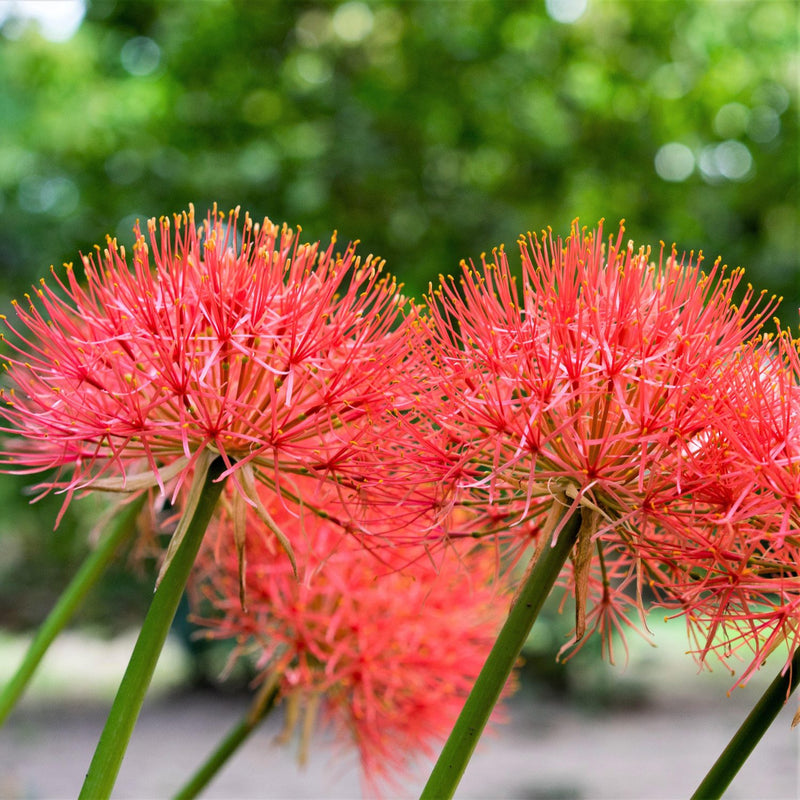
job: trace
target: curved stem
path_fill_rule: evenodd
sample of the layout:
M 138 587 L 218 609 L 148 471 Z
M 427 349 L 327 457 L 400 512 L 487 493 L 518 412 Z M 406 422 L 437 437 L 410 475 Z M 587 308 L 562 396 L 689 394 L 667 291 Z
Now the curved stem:
M 775 678 L 754 707 L 692 796 L 692 800 L 714 800 L 720 798 L 785 704 L 789 696 L 796 688 L 800 680 L 800 650 L 795 652 L 788 668 Z
M 204 453 L 198 458 L 194 480 L 183 516 L 172 539 L 179 542 L 155 593 L 96 749 L 80 794 L 80 800 L 102 800 L 110 796 L 130 738 L 162 648 L 209 521 L 225 481 L 217 480 L 226 467 L 219 457 L 211 463 L 211 457 Z
M 207 785 L 252 732 L 274 707 L 278 693 L 277 682 L 268 682 L 256 697 L 253 706 L 243 719 L 232 728 L 200 768 L 180 790 L 174 795 L 173 800 L 193 800 Z
M 92 589 L 114 557 L 122 542 L 132 533 L 136 518 L 146 499 L 144 494 L 120 508 L 108 532 L 88 556 L 47 617 L 39 627 L 20 665 L 0 695 L 0 725 L 4 722 L 21 696 L 50 645 L 69 621 L 88 593 Z
M 421 795 L 421 800 L 442 800 L 452 798 L 477 743 L 535 621 L 577 539 L 580 522 L 580 513 L 573 513 L 560 532 L 554 546 L 543 548 L 510 610 L 506 620 Z

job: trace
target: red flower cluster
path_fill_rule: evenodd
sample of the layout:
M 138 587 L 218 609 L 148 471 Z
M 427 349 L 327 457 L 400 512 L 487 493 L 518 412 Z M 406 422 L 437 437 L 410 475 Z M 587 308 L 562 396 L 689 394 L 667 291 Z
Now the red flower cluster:
M 231 529 L 222 522 L 200 556 L 193 596 L 198 611 L 210 599 L 210 611 L 200 614 L 199 621 L 211 636 L 236 641 L 235 657 L 250 657 L 262 681 L 277 680 L 278 695 L 287 705 L 287 719 L 293 724 L 304 713 L 302 759 L 319 709 L 342 743 L 356 746 L 370 795 L 420 755 L 432 755 L 434 746 L 446 738 L 487 655 L 505 615 L 511 597 L 498 581 L 494 548 L 451 553 L 440 563 L 398 548 L 364 547 L 333 522 L 286 503 L 262 489 L 262 501 L 278 524 L 293 541 L 298 564 L 298 577 L 257 523 L 247 526 L 247 608 L 240 603 L 237 558 L 230 544 Z M 342 515 L 335 496 L 322 505 L 333 519 Z
M 221 456 L 248 502 L 257 504 L 254 477 L 279 488 L 282 476 L 301 472 L 357 484 L 359 475 L 347 472 L 357 451 L 370 448 L 379 434 L 378 418 L 391 404 L 405 350 L 401 313 L 405 302 L 392 278 L 382 276 L 382 263 L 369 256 L 362 264 L 352 243 L 341 256 L 334 253 L 335 237 L 327 248 L 301 243 L 294 231 L 266 220 L 257 225 L 246 213 L 240 227 L 238 208 L 227 222 L 215 209 L 199 227 L 191 211 L 148 223 L 148 237 L 137 229 L 131 264 L 115 239 L 83 260 L 84 286 L 70 264 L 63 278 L 53 269 L 54 289 L 43 280 L 26 306 L 15 304 L 19 323 L 4 319 L 12 334 L 6 366 L 13 389 L 3 392 L 6 430 L 24 436 L 5 451 L 6 462 L 21 470 L 67 472 L 42 486 L 72 492 L 90 488 L 132 491 L 174 480 L 179 489 L 202 451 Z
M 410 661 L 400 680 L 381 659 L 419 659 L 421 686 L 448 709 L 459 704 L 495 617 L 488 613 L 487 564 L 464 555 L 471 577 L 446 559 L 437 578 L 430 567 L 386 555 L 386 578 L 373 580 L 376 561 L 335 531 L 354 531 L 431 544 L 481 536 L 544 547 L 557 537 L 570 513 L 582 517 L 577 547 L 560 581 L 576 601 L 575 643 L 595 629 L 611 648 L 611 633 L 632 624 L 628 613 L 660 603 L 685 615 L 700 657 L 750 648 L 754 658 L 744 677 L 782 642 L 799 646 L 800 354 L 789 333 L 759 337 L 760 326 L 777 304 L 742 285 L 742 274 L 663 247 L 657 257 L 616 235 L 575 227 L 564 241 L 549 231 L 520 240 L 521 280 L 514 275 L 503 248 L 430 291 L 426 313 L 404 313 L 405 300 L 371 255 L 361 263 L 352 244 L 341 253 L 300 242 L 292 230 L 233 212 L 228 222 L 215 210 L 197 227 L 193 211 L 137 229 L 131 264 L 114 239 L 83 261 L 85 286 L 70 265 L 52 288 L 44 280 L 8 327 L 4 431 L 23 435 L 3 452 L 5 464 L 24 472 L 59 471 L 40 488 L 50 491 L 170 489 L 176 497 L 196 467 L 219 455 L 233 481 L 234 536 L 203 562 L 207 586 L 226 615 L 214 630 L 258 642 L 262 669 L 287 670 L 283 694 L 294 697 L 326 696 L 329 708 L 341 708 L 360 744 L 382 726 L 398 733 L 361 746 L 365 764 L 390 755 L 388 742 L 411 748 L 412 733 L 446 730 L 420 709 L 422 728 L 401 724 L 423 692 L 404 694 L 397 681 L 413 681 Z M 281 527 L 291 530 L 302 574 L 298 585 L 257 529 L 258 520 L 289 547 Z M 480 625 L 473 640 L 446 612 L 471 580 Z M 457 684 L 436 683 L 454 675 L 447 648 L 466 663 Z M 241 610 L 240 589 L 247 578 L 249 611 Z M 442 646 L 455 632 L 468 644 Z M 392 625 L 373 625 L 380 615 L 391 615 Z
M 693 620 L 711 615 L 715 602 L 706 591 L 689 600 L 698 565 L 698 541 L 717 538 L 713 528 L 726 516 L 716 476 L 699 467 L 720 427 L 730 452 L 761 447 L 757 460 L 764 464 L 760 480 L 778 467 L 780 447 L 751 425 L 757 398 L 743 398 L 744 385 L 760 391 L 744 366 L 745 350 L 776 303 L 746 288 L 739 304 L 733 302 L 742 271 L 729 272 L 717 261 L 707 274 L 700 269 L 702 256 L 685 258 L 663 247 L 656 264 L 648 250 L 623 241 L 623 229 L 604 242 L 602 228 L 588 232 L 576 224 L 567 240 L 554 239 L 551 232 L 521 240 L 522 270 L 521 293 L 502 247 L 478 268 L 463 263 L 460 280 L 444 279 L 430 297 L 429 321 L 416 347 L 427 347 L 438 376 L 420 409 L 440 429 L 435 439 L 420 435 L 417 445 L 426 459 L 446 439 L 448 458 L 442 460 L 442 478 L 472 506 L 514 524 L 534 520 L 548 539 L 556 537 L 569 513 L 581 513 L 582 525 L 575 554 L 562 579 L 577 603 L 575 643 L 588 628 L 601 631 L 610 649 L 609 633 L 629 623 L 627 612 L 632 605 L 644 613 L 643 593 L 654 591 L 666 603 L 681 597 Z M 733 486 L 740 517 L 753 523 L 757 510 L 744 508 L 746 493 L 764 494 L 750 474 L 748 486 Z M 795 416 L 773 405 L 760 415 L 761 427 L 775 430 Z M 731 467 L 727 454 L 716 468 L 728 483 L 747 474 L 742 461 Z M 797 499 L 781 495 L 784 528 Z M 762 378 L 775 396 L 788 394 L 773 375 Z M 759 540 L 753 532 L 735 535 L 738 549 Z M 777 530 L 770 533 L 771 549 L 787 538 Z M 721 601 L 712 616 L 717 620 L 729 611 Z M 707 563 L 701 569 L 707 581 L 716 567 Z M 751 434 L 733 433 L 737 425 L 748 427 Z M 737 556 L 749 564 L 749 552 Z

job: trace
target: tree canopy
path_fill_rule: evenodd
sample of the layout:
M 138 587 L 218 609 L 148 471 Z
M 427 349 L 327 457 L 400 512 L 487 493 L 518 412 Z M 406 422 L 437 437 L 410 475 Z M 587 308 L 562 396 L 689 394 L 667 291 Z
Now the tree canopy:
M 602 216 L 613 226 L 624 217 L 631 239 L 657 247 L 660 239 L 745 267 L 750 282 L 786 296 L 781 318 L 793 325 L 800 300 L 798 265 L 797 5 L 793 2 L 669 2 L 552 0 L 542 3 L 460 0 L 456 2 L 320 2 L 211 0 L 193 3 L 93 0 L 74 36 L 53 42 L 18 10 L 6 16 L 0 40 L 0 203 L 4 220 L 0 235 L 0 267 L 8 293 L 20 293 L 52 264 L 75 259 L 109 233 L 128 243 L 135 220 L 179 211 L 192 201 L 200 213 L 213 202 L 301 226 L 309 239 L 326 238 L 337 228 L 340 241 L 360 238 L 362 251 L 380 254 L 413 294 L 465 259 L 547 226 L 565 234 L 575 216 L 591 227 Z

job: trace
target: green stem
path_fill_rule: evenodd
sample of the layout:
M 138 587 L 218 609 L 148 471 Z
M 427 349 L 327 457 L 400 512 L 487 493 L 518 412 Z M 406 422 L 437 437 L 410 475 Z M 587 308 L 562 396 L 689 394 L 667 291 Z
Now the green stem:
M 800 651 L 796 651 L 787 670 L 775 678 L 759 700 L 692 796 L 692 800 L 713 800 L 720 798 L 739 770 L 784 706 L 789 696 L 796 688 L 800 680 Z
M 278 693 L 277 683 L 271 683 L 265 693 L 259 693 L 252 708 L 242 720 L 234 726 L 200 768 L 182 788 L 174 795 L 173 800 L 193 800 L 208 784 L 238 748 L 274 707 Z
M 225 481 L 217 480 L 225 468 L 220 457 L 209 464 L 210 457 L 201 453 L 195 471 L 195 476 L 183 517 L 172 539 L 180 541 L 155 593 L 96 749 L 80 794 L 80 800 L 102 800 L 110 796 L 130 738 L 162 648 L 193 565 L 204 534 Z
M 535 621 L 577 539 L 580 522 L 580 513 L 574 513 L 567 521 L 560 533 L 555 544 L 542 550 L 510 610 L 507 618 L 421 795 L 421 800 L 443 800 L 453 796 L 481 734 L 498 699 Z
M 121 544 L 133 530 L 136 518 L 145 500 L 144 494 L 121 508 L 108 532 L 101 540 L 97 547 L 90 553 L 45 620 L 40 626 L 19 667 L 0 695 L 0 725 L 4 722 L 21 696 L 48 648 L 74 614 L 88 593 L 97 582 L 115 555 Z

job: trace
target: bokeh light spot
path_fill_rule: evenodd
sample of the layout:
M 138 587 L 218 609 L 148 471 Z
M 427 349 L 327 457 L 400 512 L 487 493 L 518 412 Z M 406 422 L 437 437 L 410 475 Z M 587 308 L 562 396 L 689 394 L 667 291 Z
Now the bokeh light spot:
M 123 68 L 132 75 L 139 77 L 150 75 L 158 68 L 161 57 L 161 51 L 156 42 L 147 37 L 138 36 L 130 39 L 124 44 L 120 52 L 120 58 Z
M 307 86 L 314 87 L 322 85 L 328 82 L 332 76 L 332 69 L 330 63 L 316 52 L 305 52 L 297 55 L 292 64 L 293 70 L 302 83 Z
M 698 165 L 702 175 L 706 182 L 713 184 L 726 180 L 745 180 L 752 176 L 753 160 L 750 151 L 743 143 L 735 140 L 728 140 L 721 143 L 704 147 L 698 160 Z
M 675 142 L 664 144 L 657 152 L 654 161 L 656 173 L 664 180 L 671 182 L 683 182 L 692 174 L 695 164 L 695 159 L 693 153 L 686 145 Z
M 758 143 L 765 144 L 775 139 L 779 135 L 781 125 L 778 113 L 771 106 L 759 106 L 753 109 L 752 117 L 751 117 L 747 126 L 747 133 L 750 139 Z
M 364 40 L 372 31 L 374 22 L 373 14 L 369 7 L 363 2 L 347 2 L 337 8 L 332 17 L 332 23 L 333 31 L 339 39 L 349 43 L 355 44 Z
M 731 180 L 741 180 L 747 177 L 752 167 L 753 160 L 749 150 L 743 143 L 735 140 L 729 140 L 717 145 L 715 153 L 716 163 L 722 176 Z
M 571 23 L 576 21 L 581 17 L 588 7 L 588 0 L 546 0 L 546 11 L 551 18 L 559 22 L 566 23 Z
M 782 114 L 788 108 L 790 101 L 790 97 L 789 93 L 785 87 L 775 82 L 766 82 L 757 88 L 753 93 L 753 105 L 767 105 L 774 109 L 778 114 Z

